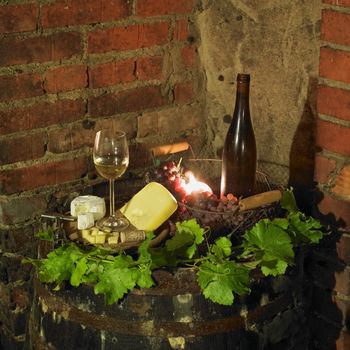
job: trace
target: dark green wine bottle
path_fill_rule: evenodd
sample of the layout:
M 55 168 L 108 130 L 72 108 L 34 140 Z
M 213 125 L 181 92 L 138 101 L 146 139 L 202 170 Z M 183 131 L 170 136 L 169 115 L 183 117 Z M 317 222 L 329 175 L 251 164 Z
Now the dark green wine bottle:
M 221 196 L 231 193 L 237 197 L 247 197 L 255 193 L 257 155 L 256 142 L 250 114 L 249 102 L 250 74 L 237 74 L 237 84 L 236 99 L 232 122 L 228 130 L 225 140 L 222 157 L 221 190 Z

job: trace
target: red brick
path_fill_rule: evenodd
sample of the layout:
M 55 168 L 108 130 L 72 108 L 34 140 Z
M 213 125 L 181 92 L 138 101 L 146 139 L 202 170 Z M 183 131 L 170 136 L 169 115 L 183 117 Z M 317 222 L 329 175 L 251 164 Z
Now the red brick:
M 191 12 L 193 5 L 193 0 L 175 0 L 177 1 L 169 0 L 161 0 L 163 1 L 155 0 L 138 0 L 137 4 L 136 13 L 139 16 L 152 16 L 174 14 L 183 14 Z
M 314 180 L 318 182 L 324 184 L 328 183 L 330 174 L 334 171 L 336 167 L 336 163 L 335 160 L 327 158 L 319 154 L 316 154 L 315 161 L 315 171 Z
M 115 85 L 128 82 L 135 80 L 134 69 L 135 71 L 135 62 L 132 58 L 128 60 L 118 61 L 114 61 L 96 65 L 89 67 L 89 86 L 93 88 L 97 88 L 107 86 Z
M 323 3 L 334 5 L 345 6 L 350 6 L 350 0 L 323 0 Z
M 194 66 L 196 62 L 196 49 L 192 46 L 186 46 L 181 49 L 181 55 L 183 64 L 186 68 L 190 68 Z
M 10 164 L 16 162 L 29 160 L 41 158 L 45 154 L 46 132 L 39 132 L 37 133 L 28 135 L 14 138 L 4 139 L 0 139 L 0 147 L 1 151 L 0 156 L 0 165 Z
M 350 156 L 350 144 L 349 140 L 350 136 L 350 128 L 345 127 L 343 126 L 319 119 L 317 122 L 317 127 L 316 142 L 318 146 L 327 150 L 347 156 Z
M 339 258 L 347 265 L 350 266 L 350 235 L 344 233 L 339 239 L 336 244 L 336 247 Z
M 0 76 L 0 102 L 39 96 L 44 94 L 44 89 L 43 91 L 41 77 L 36 74 L 24 74 L 19 74 L 15 76 Z
M 139 30 L 138 47 L 142 48 L 143 47 L 149 47 L 157 45 L 162 45 L 166 43 L 168 38 L 169 27 L 169 23 L 164 21 L 151 24 L 145 24 L 139 25 Z
M 75 0 L 73 1 L 57 1 L 53 3 L 42 6 L 41 10 L 42 26 L 45 28 L 60 27 L 72 25 L 90 24 L 117 20 L 131 15 L 131 2 L 127 0 Z
M 332 189 L 333 193 L 337 194 L 345 199 L 350 201 L 350 165 L 347 165 L 342 168 L 335 181 L 335 185 Z
M 38 8 L 36 4 L 22 4 L 17 5 L 11 5 L 13 6 L 4 5 L 0 6 L 0 33 L 12 33 L 19 32 L 32 31 L 36 30 L 36 19 L 38 11 Z
M 339 336 L 337 340 L 336 341 L 336 349 L 339 350 L 349 350 L 350 348 L 350 336 L 349 332 L 343 331 L 341 331 Z M 350 2 L 349 5 L 350 7 Z
M 317 109 L 319 113 L 350 121 L 350 91 L 345 90 L 337 88 L 325 86 L 320 86 L 318 91 L 317 100 Z
M 4 66 L 40 62 L 57 61 L 70 58 L 76 55 L 81 55 L 83 50 L 81 34 L 76 32 L 64 32 L 46 36 L 27 38 L 7 38 L 0 41 L 0 65 Z
M 75 159 L 67 159 L 60 161 L 55 161 L 38 164 L 29 167 L 5 170 L 0 171 L 0 182 L 1 184 L 0 193 L 5 194 L 18 193 L 23 191 L 32 190 L 36 188 L 47 186 L 51 186 L 83 178 L 88 170 L 88 160 L 85 158 L 79 158 Z
M 87 87 L 88 82 L 87 71 L 87 67 L 83 65 L 78 65 L 76 66 L 68 66 L 55 68 L 47 71 L 44 76 L 44 88 L 46 92 L 50 93 L 54 93 L 66 91 Z
M 60 100 L 54 103 L 40 103 L 24 108 L 20 108 L 12 110 L 0 111 L 0 118 L 1 122 L 0 127 L 0 135 L 10 134 L 18 131 L 22 131 L 45 127 L 56 124 L 60 124 L 70 122 L 78 119 L 84 116 L 85 112 L 85 102 L 81 99 L 76 100 Z
M 174 35 L 174 39 L 180 41 L 185 41 L 189 36 L 189 23 L 187 19 L 180 19 L 182 20 L 177 20 L 175 24 Z
M 337 50 L 325 47 L 322 47 L 320 51 L 320 65 L 319 70 L 322 77 L 343 82 L 350 83 L 350 52 L 340 51 L 342 50 Z
M 115 114 L 122 113 L 141 111 L 148 108 L 155 108 L 167 104 L 168 100 L 161 94 L 161 90 L 159 86 L 147 86 L 123 91 L 116 93 L 105 94 L 97 97 L 92 97 L 89 102 L 89 111 L 92 116 L 107 116 Z
M 322 10 L 322 17 L 321 24 L 322 22 L 321 33 L 321 38 L 326 41 L 342 45 L 350 46 L 350 15 L 348 14 L 330 10 Z
M 178 104 L 187 104 L 193 102 L 193 96 L 194 98 L 193 90 L 193 86 L 191 81 L 187 81 L 189 82 L 180 82 L 175 85 L 174 90 L 174 94 L 175 102 Z
M 169 24 L 166 22 L 157 22 L 157 23 L 138 25 L 133 25 L 125 27 L 117 27 L 105 29 L 99 29 L 89 33 L 88 40 L 88 53 L 99 53 L 117 50 L 117 51 L 130 50 L 157 45 L 162 45 L 167 42 L 168 36 Z
M 154 56 L 150 57 L 146 57 L 138 58 L 136 62 L 136 75 L 137 79 L 142 80 L 150 80 L 157 79 L 157 80 L 162 78 L 162 71 L 163 57 L 161 56 Z
M 335 285 L 334 290 L 344 295 L 349 296 L 350 296 L 350 268 L 346 267 L 343 271 L 336 271 L 335 274 Z
M 318 205 L 318 207 L 321 213 L 327 216 L 329 215 L 333 218 L 336 219 L 339 224 L 344 228 L 350 230 L 350 203 L 345 201 L 338 200 L 329 196 L 329 195 L 325 194 L 324 198 L 322 200 Z
M 130 118 L 121 118 L 117 120 L 106 119 L 97 121 L 92 129 L 84 129 L 80 124 L 70 125 L 64 128 L 57 130 L 53 130 L 49 132 L 48 151 L 54 153 L 63 153 L 81 148 L 85 146 L 92 147 L 94 142 L 95 135 L 98 130 L 110 128 L 114 126 L 115 129 L 121 129 L 127 132 L 128 138 L 134 135 L 135 126 Z

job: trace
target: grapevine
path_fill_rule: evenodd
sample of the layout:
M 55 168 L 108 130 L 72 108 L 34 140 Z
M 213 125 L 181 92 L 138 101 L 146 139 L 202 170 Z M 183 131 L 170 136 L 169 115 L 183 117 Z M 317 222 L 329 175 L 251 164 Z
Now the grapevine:
M 198 284 L 205 298 L 223 305 L 232 305 L 236 296 L 249 293 L 252 270 L 259 269 L 264 276 L 276 276 L 284 273 L 294 263 L 294 249 L 297 245 L 318 243 L 325 234 L 319 221 L 300 212 L 297 207 L 291 190 L 284 193 L 281 204 L 286 211 L 286 216 L 282 218 L 262 219 L 243 235 L 241 245 L 233 247 L 228 237 L 220 237 L 210 244 L 207 239 L 208 230 L 200 226 L 194 218 L 176 223 L 174 235 L 158 247 L 150 247 L 150 242 L 155 236 L 153 232 L 149 232 L 146 239 L 138 248 L 137 254 L 128 254 L 124 252 L 114 255 L 108 250 L 98 247 L 83 248 L 73 242 L 67 243 L 49 253 L 45 259 L 24 259 L 23 263 L 29 263 L 37 268 L 39 278 L 42 283 L 53 284 L 54 291 L 60 289 L 65 282 L 69 282 L 72 286 L 77 287 L 84 283 L 93 285 L 95 294 L 103 294 L 108 304 L 120 301 L 127 293 L 135 288 L 149 288 L 155 285 L 152 274 L 155 269 L 183 266 L 192 267 L 196 272 Z M 53 231 L 49 230 L 36 235 L 42 239 L 53 240 Z M 206 244 L 205 252 L 198 248 Z

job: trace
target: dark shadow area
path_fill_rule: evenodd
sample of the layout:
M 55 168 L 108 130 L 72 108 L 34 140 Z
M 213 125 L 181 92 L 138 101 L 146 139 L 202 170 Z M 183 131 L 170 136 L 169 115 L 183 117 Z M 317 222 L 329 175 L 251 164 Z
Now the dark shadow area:
M 288 185 L 293 187 L 297 202 L 300 209 L 305 213 L 310 214 L 312 206 L 312 200 L 315 189 L 315 184 L 313 179 L 314 175 L 316 146 L 315 143 L 315 135 L 317 115 L 316 108 L 316 104 L 318 81 L 316 78 L 310 78 L 307 95 L 302 115 L 293 138 L 290 153 L 290 172 Z
M 308 326 L 309 340 L 309 350 L 336 350 L 336 341 L 339 337 L 343 321 L 343 315 L 334 300 L 334 289 L 336 285 L 335 274 L 344 270 L 345 264 L 339 258 L 337 254 L 336 245 L 340 238 L 341 234 L 339 230 L 344 224 L 341 220 L 337 220 L 333 214 L 323 215 L 319 212 L 317 206 L 324 196 L 317 188 L 317 184 L 313 180 L 314 175 L 316 147 L 316 128 L 317 118 L 316 103 L 318 82 L 316 78 L 311 78 L 309 84 L 307 98 L 301 118 L 293 139 L 290 155 L 290 171 L 289 186 L 293 186 L 298 206 L 304 213 L 319 218 L 330 234 L 318 245 L 311 247 L 305 259 L 305 287 L 308 291 L 308 298 L 304 301 L 309 304 Z

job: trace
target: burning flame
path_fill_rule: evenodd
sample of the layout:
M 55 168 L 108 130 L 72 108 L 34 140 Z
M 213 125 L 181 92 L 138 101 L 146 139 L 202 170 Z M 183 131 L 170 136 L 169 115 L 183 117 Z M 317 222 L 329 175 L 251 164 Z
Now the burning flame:
M 187 171 L 185 174 L 186 180 L 182 180 L 181 186 L 186 195 L 190 195 L 194 192 L 208 192 L 211 194 L 213 193 L 212 189 L 206 184 L 203 182 L 197 180 L 194 175 L 191 171 Z

